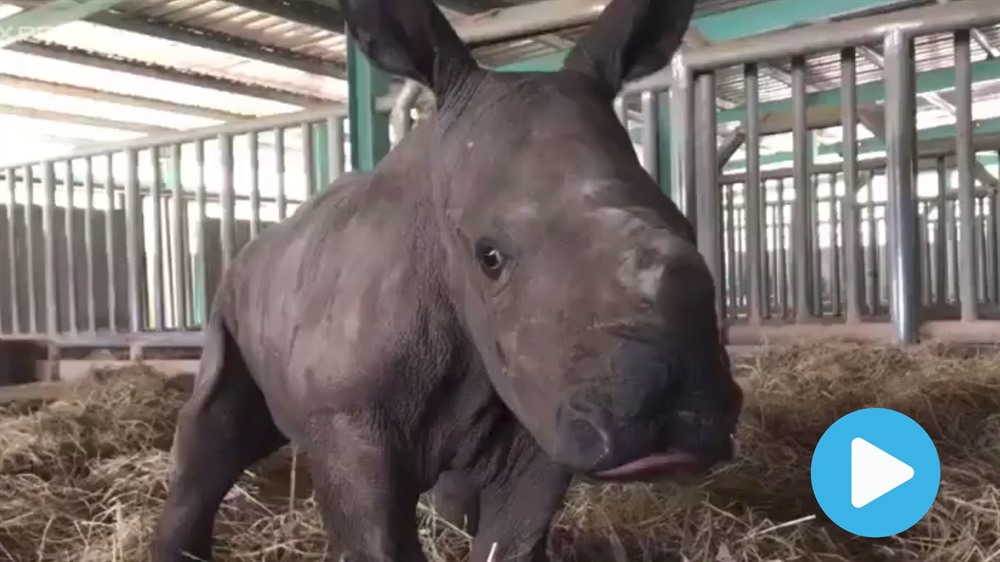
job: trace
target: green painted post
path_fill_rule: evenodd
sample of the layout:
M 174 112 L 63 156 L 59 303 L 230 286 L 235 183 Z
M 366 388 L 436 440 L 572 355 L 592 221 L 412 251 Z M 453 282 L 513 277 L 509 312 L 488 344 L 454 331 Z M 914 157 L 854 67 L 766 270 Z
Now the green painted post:
M 389 115 L 376 111 L 376 99 L 388 93 L 389 77 L 373 65 L 349 36 L 348 45 L 349 128 L 352 147 L 351 155 L 352 169 L 361 171 L 373 169 L 378 162 L 390 150 L 389 127 Z
M 317 184 L 316 188 L 316 192 L 322 191 L 328 188 L 332 180 L 329 144 L 329 133 L 325 123 L 311 125 L 313 137 L 313 152 L 314 172 Z

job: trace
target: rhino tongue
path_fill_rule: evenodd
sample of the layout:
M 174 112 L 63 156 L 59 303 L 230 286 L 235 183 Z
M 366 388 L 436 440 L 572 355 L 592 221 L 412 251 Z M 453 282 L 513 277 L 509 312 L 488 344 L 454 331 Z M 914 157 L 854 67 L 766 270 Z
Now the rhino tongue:
M 703 465 L 700 459 L 690 452 L 676 450 L 648 456 L 597 474 L 598 478 L 606 480 L 640 480 L 652 478 L 667 477 L 680 474 L 687 474 L 699 472 Z

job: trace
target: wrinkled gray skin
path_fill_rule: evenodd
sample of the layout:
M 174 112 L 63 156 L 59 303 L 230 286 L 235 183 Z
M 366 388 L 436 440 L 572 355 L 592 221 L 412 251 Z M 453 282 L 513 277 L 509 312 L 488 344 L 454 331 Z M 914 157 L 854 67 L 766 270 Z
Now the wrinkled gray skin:
M 174 476 L 152 549 L 152 562 L 184 561 L 181 551 L 209 560 L 213 522 L 219 503 L 244 468 L 292 440 L 306 452 L 334 559 L 361 562 L 424 562 L 416 530 L 415 503 L 437 483 L 436 503 L 455 518 L 471 514 L 475 536 L 471 561 L 483 562 L 496 542 L 496 560 L 544 561 L 549 524 L 573 476 L 602 481 L 635 481 L 701 471 L 732 456 L 731 437 L 742 399 L 720 342 L 713 305 L 714 283 L 694 244 L 690 225 L 640 167 L 626 132 L 613 115 L 612 100 L 622 83 L 666 66 L 688 25 L 694 0 L 614 0 L 569 57 L 563 72 L 544 74 L 495 74 L 480 69 L 437 9 L 428 0 L 345 0 L 343 6 L 351 31 L 366 54 L 388 71 L 421 81 L 437 95 L 436 115 L 410 133 L 372 172 L 346 176 L 244 248 L 228 270 L 214 302 L 196 388 L 178 420 Z

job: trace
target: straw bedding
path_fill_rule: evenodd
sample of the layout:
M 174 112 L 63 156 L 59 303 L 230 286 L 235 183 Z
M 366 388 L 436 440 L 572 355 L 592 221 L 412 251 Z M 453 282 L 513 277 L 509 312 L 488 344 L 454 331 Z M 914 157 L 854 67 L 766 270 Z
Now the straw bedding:
M 959 349 L 929 345 L 909 351 L 842 344 L 812 344 L 764 351 L 736 361 L 739 376 L 748 377 L 752 389 L 738 437 L 739 460 L 698 481 L 668 484 L 573 488 L 566 509 L 554 520 L 551 547 L 554 560 L 580 562 L 668 561 L 717 562 L 770 561 L 983 562 L 1000 560 L 1000 351 Z M 149 534 L 163 501 L 174 417 L 188 390 L 183 385 L 137 367 L 111 377 L 85 399 L 44 404 L 17 403 L 0 408 L 0 561 L 144 562 Z M 866 406 L 888 406 L 910 415 L 923 425 L 937 444 L 943 465 L 938 502 L 917 526 L 904 534 L 881 540 L 858 539 L 832 526 L 815 504 L 808 479 L 812 448 L 826 427 L 842 414 Z M 286 449 L 247 472 L 221 508 L 216 528 L 218 561 L 323 561 L 325 540 L 303 470 L 293 470 L 293 454 Z M 432 562 L 457 562 L 467 555 L 468 537 L 421 507 L 425 547 Z

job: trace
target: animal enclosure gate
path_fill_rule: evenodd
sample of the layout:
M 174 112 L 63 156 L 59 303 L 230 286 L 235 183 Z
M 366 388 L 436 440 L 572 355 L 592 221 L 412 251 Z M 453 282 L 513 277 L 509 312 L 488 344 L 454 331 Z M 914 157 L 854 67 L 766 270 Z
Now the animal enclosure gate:
M 726 321 L 729 342 L 739 344 L 812 333 L 912 342 L 921 334 L 996 342 L 1000 315 L 1000 120 L 975 118 L 974 86 L 1000 81 L 1000 63 L 969 34 L 973 28 L 1000 44 L 1000 13 L 988 2 L 959 2 L 807 27 L 682 51 L 667 70 L 627 86 L 615 106 L 622 122 L 633 131 L 639 157 L 696 225 L 699 245 L 718 281 L 718 311 Z M 346 107 L 335 106 L 144 139 L 0 169 L 0 263 L 8 264 L 0 274 L 0 337 L 38 341 L 62 347 L 195 347 L 221 272 L 241 247 L 350 167 Z M 917 100 L 940 96 L 953 76 L 954 125 L 917 130 Z M 407 86 L 394 110 L 393 122 L 404 131 L 417 95 Z M 830 66 L 839 69 L 839 79 L 821 91 L 808 91 L 806 77 Z M 791 141 L 791 167 L 782 167 L 782 154 L 762 154 L 762 141 L 770 137 Z

